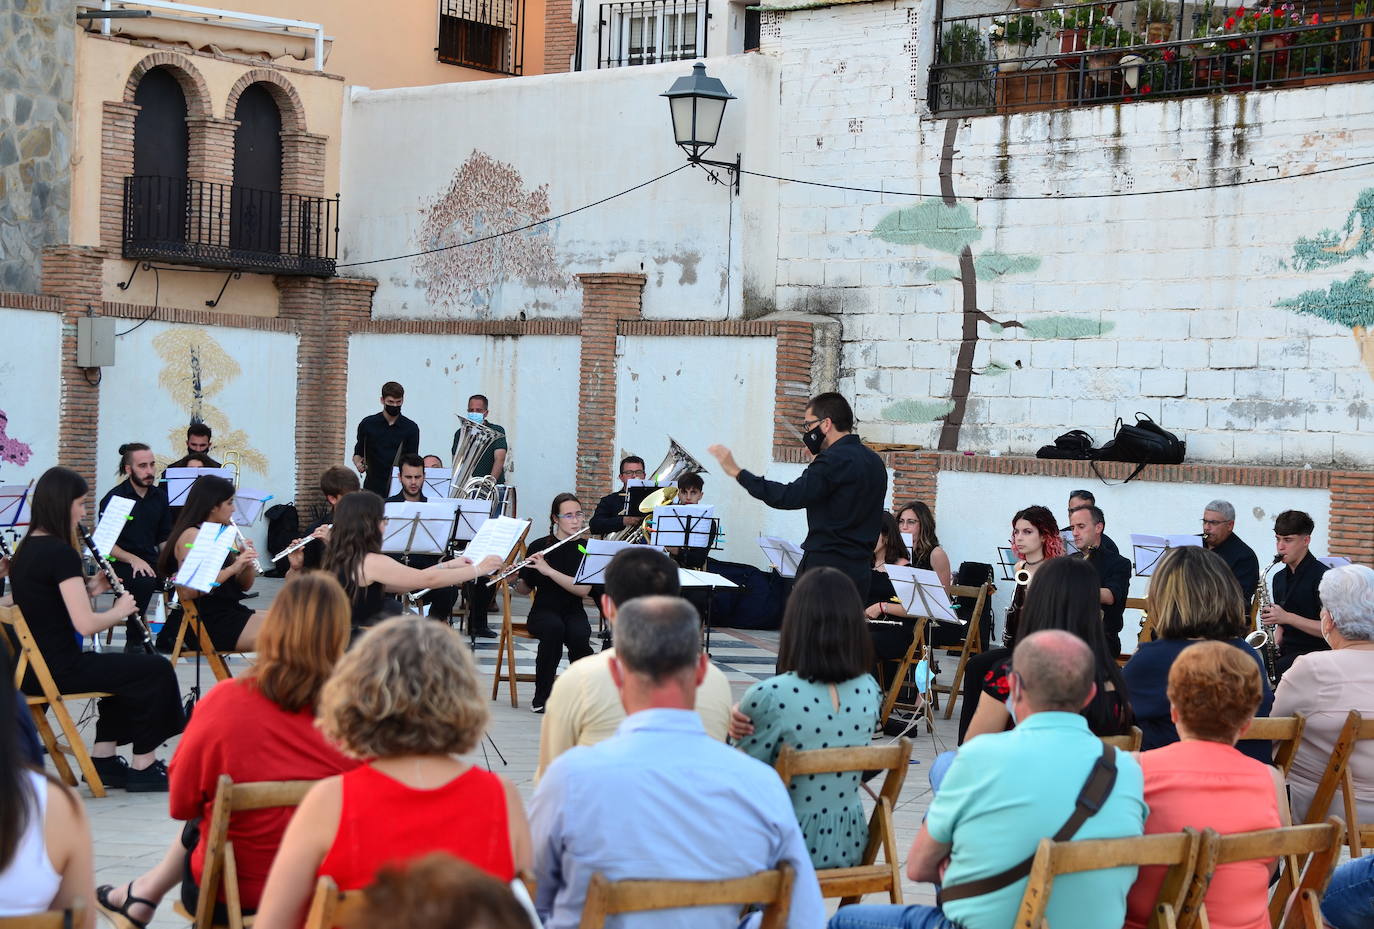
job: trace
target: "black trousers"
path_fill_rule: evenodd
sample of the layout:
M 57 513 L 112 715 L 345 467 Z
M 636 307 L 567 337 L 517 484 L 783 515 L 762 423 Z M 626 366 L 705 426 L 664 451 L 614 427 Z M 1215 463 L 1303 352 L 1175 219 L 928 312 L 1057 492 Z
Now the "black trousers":
M 103 691 L 114 695 L 99 701 L 94 741 L 131 744 L 134 754 L 148 754 L 184 729 L 186 723 L 177 678 L 170 662 L 160 655 L 100 653 L 84 652 L 64 667 L 51 669 L 57 686 L 64 693 Z M 40 693 L 34 681 L 28 679 L 24 690 L 31 695 Z
M 134 576 L 132 567 L 124 562 L 114 562 L 113 566 L 116 574 L 125 588 L 134 598 L 140 613 L 147 617 L 149 604 L 154 596 L 162 587 L 162 580 L 156 576 Z M 126 633 L 128 642 L 139 642 L 143 637 L 141 628 L 136 620 L 131 616 L 126 621 Z
M 527 619 L 527 628 L 538 641 L 534 705 L 545 704 L 557 676 L 557 668 L 566 647 L 570 663 L 593 654 L 590 642 L 591 628 L 584 609 L 580 605 L 567 607 L 561 610 L 540 609 L 536 602 Z
M 494 598 L 497 588 L 489 586 L 484 578 L 469 583 L 463 587 L 468 606 L 468 616 L 467 620 L 468 632 L 470 636 L 480 632 L 491 632 L 487 618 L 487 613 Z
M 872 553 L 856 558 L 830 553 L 817 553 L 807 552 L 802 559 L 797 573 L 799 578 L 808 571 L 820 567 L 832 567 L 849 576 L 857 588 L 861 602 L 866 602 L 872 571 Z

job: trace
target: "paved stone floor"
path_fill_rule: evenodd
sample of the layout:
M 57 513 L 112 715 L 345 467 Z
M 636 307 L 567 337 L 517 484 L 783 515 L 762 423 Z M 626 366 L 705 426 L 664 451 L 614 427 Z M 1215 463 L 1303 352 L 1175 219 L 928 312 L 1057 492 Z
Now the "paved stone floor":
M 156 863 L 179 833 L 180 824 L 169 818 L 164 794 L 131 795 L 116 789 L 100 799 L 92 798 L 83 784 L 80 791 L 86 802 L 94 834 L 96 883 L 124 883 Z M 490 738 L 471 759 L 512 780 L 528 801 L 533 792 L 532 778 L 537 762 L 540 718 L 529 711 L 527 702 L 533 685 L 521 684 L 521 707 L 512 709 L 506 689 L 491 705 Z M 936 718 L 934 734 L 922 731 L 916 736 L 912 762 L 895 813 L 896 834 L 902 864 L 930 800 L 927 772 L 936 753 L 954 747 L 956 722 Z M 725 672 L 738 698 L 753 681 L 772 674 L 777 638 L 777 632 L 715 630 L 711 642 L 711 657 Z M 160 909 L 151 926 L 161 929 L 185 925 L 170 908 L 175 892 Z M 489 678 L 495 661 L 495 640 L 480 640 L 477 655 L 484 674 Z M 903 883 L 907 902 L 934 902 L 931 886 Z M 282 582 L 266 578 L 259 581 L 262 595 L 250 604 L 265 609 Z M 528 642 L 521 642 L 516 666 L 532 671 L 534 651 Z M 185 661 L 177 670 L 184 692 L 194 683 L 194 667 Z M 234 658 L 230 668 L 237 674 L 249 668 L 249 658 Z M 201 678 L 207 688 L 214 679 L 204 668 Z M 174 746 L 169 746 L 161 757 L 170 758 Z M 517 600 L 522 613 L 529 601 Z M 868 902 L 883 902 L 872 896 Z M 251 739 L 251 730 L 242 735 Z

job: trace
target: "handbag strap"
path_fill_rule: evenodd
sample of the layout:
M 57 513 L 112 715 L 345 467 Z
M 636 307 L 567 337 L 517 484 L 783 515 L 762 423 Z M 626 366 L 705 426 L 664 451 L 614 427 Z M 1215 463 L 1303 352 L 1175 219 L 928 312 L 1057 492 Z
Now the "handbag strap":
M 1074 811 L 1052 838 L 1053 842 L 1064 842 L 1073 837 L 1085 822 L 1099 811 L 1108 799 L 1117 779 L 1114 746 L 1104 742 L 1102 754 L 1094 763 L 1075 801 Z M 937 901 L 942 907 L 945 902 L 988 894 L 1004 888 L 1029 875 L 1035 858 L 1034 853 L 1017 864 L 997 874 L 951 886 L 944 886 L 937 894 Z
M 1097 465 L 1097 459 L 1089 459 L 1089 464 L 1094 473 L 1105 486 L 1119 486 L 1128 483 L 1137 476 L 1147 467 L 1150 462 L 1143 462 L 1137 463 L 1135 468 L 1126 479 L 1116 484 L 1111 483 L 1101 472 Z

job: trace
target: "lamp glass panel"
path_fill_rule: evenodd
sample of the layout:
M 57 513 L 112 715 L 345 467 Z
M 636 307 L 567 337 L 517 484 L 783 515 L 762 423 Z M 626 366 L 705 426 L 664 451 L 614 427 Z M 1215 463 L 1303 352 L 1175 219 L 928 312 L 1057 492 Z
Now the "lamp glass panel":
M 727 101 L 722 99 L 698 97 L 697 116 L 696 141 L 707 147 L 714 146 L 717 142 L 723 118 L 723 112 Z
M 694 129 L 693 118 L 696 107 L 697 98 L 690 96 L 670 98 L 670 108 L 673 124 L 675 140 L 677 144 L 681 145 L 693 142 Z

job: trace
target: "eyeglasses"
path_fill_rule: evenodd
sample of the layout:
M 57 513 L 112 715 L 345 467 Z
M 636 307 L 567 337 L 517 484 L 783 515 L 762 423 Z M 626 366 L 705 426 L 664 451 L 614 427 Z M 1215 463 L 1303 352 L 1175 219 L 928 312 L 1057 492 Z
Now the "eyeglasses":
M 1232 521 L 1228 520 L 1211 520 L 1204 518 L 1201 521 L 1204 526 L 1220 526 Z
M 584 512 L 579 510 L 574 512 L 558 514 L 558 518 L 571 520 L 582 519 L 584 516 Z
M 810 431 L 816 427 L 819 426 L 823 419 L 807 420 L 804 419 L 800 424 L 801 428 L 804 432 Z
M 621 472 L 621 476 L 627 478 L 644 478 L 646 474 L 645 469 L 640 469 L 636 470 L 625 470 Z

